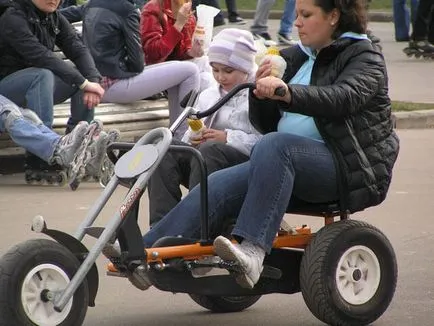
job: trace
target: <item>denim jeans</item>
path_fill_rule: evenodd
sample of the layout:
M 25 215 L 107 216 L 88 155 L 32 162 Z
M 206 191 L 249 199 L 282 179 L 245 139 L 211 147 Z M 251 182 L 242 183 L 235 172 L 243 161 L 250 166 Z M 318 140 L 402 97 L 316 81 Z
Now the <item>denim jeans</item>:
M 48 162 L 52 157 L 56 146 L 60 138 L 59 135 L 43 124 L 36 124 L 24 118 L 20 113 L 21 111 L 19 107 L 6 98 L 0 95 L 0 133 L 8 132 L 13 141 L 18 145 L 24 148 L 35 155 Z M 14 115 L 14 119 L 11 120 L 6 131 L 6 120 L 9 115 Z
M 70 116 L 67 122 L 66 132 L 70 132 L 80 121 L 86 121 L 90 122 L 94 116 L 94 108 L 87 108 L 84 102 L 83 98 L 84 94 L 82 90 L 80 90 L 73 86 L 64 82 L 64 81 L 55 75 L 54 90 L 54 103 L 57 104 L 61 103 L 70 98 L 71 98 L 70 111 Z
M 281 19 L 280 23 L 280 27 L 278 33 L 287 36 L 287 35 L 291 35 L 294 22 L 296 18 L 295 5 L 295 0 L 286 0 L 284 10 Z
M 291 134 L 274 132 L 266 135 L 257 143 L 252 152 L 250 161 L 211 174 L 208 179 L 209 217 L 209 224 L 214 237 L 227 218 L 237 217 L 237 221 L 232 234 L 259 245 L 269 252 L 292 195 L 302 200 L 314 203 L 333 201 L 338 199 L 338 193 L 335 166 L 332 155 L 324 143 Z M 188 195 L 143 237 L 145 247 L 151 246 L 155 241 L 164 236 L 176 236 L 181 235 L 188 238 L 197 238 L 200 234 L 200 185 L 190 191 Z
M 54 77 L 53 73 L 49 70 L 41 68 L 27 68 L 15 72 L 3 78 L 0 82 L 0 94 L 4 96 L 13 102 L 18 106 L 28 108 L 35 112 L 47 127 L 51 128 L 53 121 L 53 97 Z
M 169 151 L 165 156 L 149 180 L 148 184 L 149 206 L 149 217 L 150 225 L 153 225 L 163 218 L 167 213 L 181 201 L 182 195 L 180 185 L 184 185 L 187 189 L 191 189 L 199 183 L 201 178 L 201 172 L 199 164 L 190 152 L 182 151 Z M 237 149 L 225 143 L 209 140 L 199 145 L 197 148 L 201 153 L 206 165 L 208 174 L 246 161 L 250 158 Z M 188 146 L 187 144 L 173 139 L 172 144 Z
M 395 32 L 395 40 L 408 40 L 410 33 L 410 22 L 414 27 L 414 23 L 416 18 L 418 4 L 418 0 L 410 0 L 411 14 L 407 6 L 407 0 L 393 0 L 393 12 Z

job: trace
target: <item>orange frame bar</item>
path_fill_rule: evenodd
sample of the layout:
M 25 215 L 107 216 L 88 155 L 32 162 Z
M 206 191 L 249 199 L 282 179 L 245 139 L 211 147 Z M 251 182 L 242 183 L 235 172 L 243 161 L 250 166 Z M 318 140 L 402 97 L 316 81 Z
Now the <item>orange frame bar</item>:
M 214 248 L 212 245 L 203 246 L 198 243 L 193 244 L 165 247 L 147 248 L 145 251 L 147 255 L 147 263 L 156 262 L 160 262 L 165 259 L 177 258 L 182 257 L 186 259 L 193 259 L 208 255 L 215 255 Z M 302 231 L 295 234 L 286 234 L 277 236 L 273 243 L 273 248 L 280 248 L 284 247 L 305 249 L 308 244 L 311 240 L 312 234 L 308 228 L 303 228 Z

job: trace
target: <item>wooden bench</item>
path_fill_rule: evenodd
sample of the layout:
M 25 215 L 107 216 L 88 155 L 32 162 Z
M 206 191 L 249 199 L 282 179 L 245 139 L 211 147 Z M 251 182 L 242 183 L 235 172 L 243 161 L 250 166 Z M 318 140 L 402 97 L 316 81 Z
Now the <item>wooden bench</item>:
M 134 141 L 143 135 L 148 131 L 156 127 L 169 126 L 169 117 L 168 104 L 166 99 L 160 99 L 158 100 L 144 100 L 127 104 L 105 103 L 99 105 L 95 110 L 95 118 L 99 119 L 103 122 L 105 130 L 116 128 L 121 132 L 121 140 L 130 142 Z M 0 174 L 19 172 L 23 169 L 23 161 L 24 149 L 17 146 L 6 133 L 0 136 Z M 66 127 L 66 123 L 70 114 L 70 102 L 65 102 L 54 107 L 54 119 L 53 128 L 58 134 L 63 134 Z

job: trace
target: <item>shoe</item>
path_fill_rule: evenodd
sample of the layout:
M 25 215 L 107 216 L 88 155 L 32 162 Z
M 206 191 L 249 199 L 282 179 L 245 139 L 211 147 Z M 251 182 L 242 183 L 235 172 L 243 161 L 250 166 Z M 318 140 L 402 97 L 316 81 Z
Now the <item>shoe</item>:
M 89 125 L 87 121 L 80 121 L 73 130 L 69 133 L 61 137 L 58 142 L 55 149 L 52 157 L 49 163 L 52 164 L 58 164 L 63 167 L 68 167 L 74 158 L 75 153 L 79 148 L 85 136 L 86 131 Z
M 250 242 L 245 240 L 240 244 L 234 244 L 228 239 L 222 236 L 218 236 L 214 241 L 214 250 L 217 255 L 224 260 L 233 261 L 239 264 L 242 273 L 235 278 L 237 282 L 241 287 L 252 289 L 259 279 L 263 268 L 263 262 L 265 255 L 265 251 L 260 247 Z
M 95 135 L 92 141 L 87 150 L 90 157 L 86 166 L 86 176 L 95 178 L 99 180 L 101 176 L 102 172 L 102 165 L 103 161 L 107 154 L 106 152 L 108 144 L 119 139 L 119 131 L 115 130 L 112 130 L 107 133 L 105 131 L 101 131 Z
M 252 33 L 255 39 L 262 39 L 264 43 L 264 45 L 268 47 L 271 46 L 277 46 L 277 42 L 273 41 L 269 33 L 267 32 L 263 32 L 265 33 Z
M 395 41 L 398 42 L 409 42 L 410 40 L 410 38 L 409 37 L 406 37 L 402 38 L 395 38 Z
M 107 154 L 108 153 L 105 153 L 101 164 L 100 179 L 99 177 L 100 184 L 104 189 L 105 187 L 111 179 L 114 174 L 115 165 L 114 164 L 109 158 Z M 111 143 L 116 142 L 120 139 L 120 132 L 117 130 L 113 129 L 108 132 L 108 141 L 106 147 L 107 148 Z M 115 152 L 117 156 L 119 151 L 115 151 Z
M 226 24 L 225 23 L 224 19 L 220 20 L 214 20 L 214 27 L 222 26 Z
M 102 252 L 106 258 L 110 259 L 113 258 L 118 258 L 121 256 L 121 252 L 120 245 L 118 240 L 117 240 L 113 243 L 108 243 L 103 247 Z
M 293 40 L 289 34 L 285 35 L 285 34 L 278 33 L 277 36 L 278 42 L 279 40 L 279 45 L 291 45 L 289 46 L 296 45 L 297 43 L 297 41 Z
M 239 16 L 233 16 L 228 18 L 229 23 L 240 25 L 242 25 L 246 24 L 246 21 L 242 18 Z

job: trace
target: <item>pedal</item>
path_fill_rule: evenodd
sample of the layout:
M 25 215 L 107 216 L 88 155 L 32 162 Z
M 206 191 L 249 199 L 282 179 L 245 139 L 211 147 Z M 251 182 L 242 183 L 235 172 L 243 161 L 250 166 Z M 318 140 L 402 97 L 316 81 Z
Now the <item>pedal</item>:
M 116 272 L 107 270 L 106 273 L 107 276 L 119 277 L 126 278 L 127 276 L 127 275 L 121 272 L 117 271 Z
M 263 272 L 262 270 L 261 277 L 266 278 L 278 280 L 279 279 L 282 277 L 282 272 L 280 269 L 266 265 L 264 265 Z

